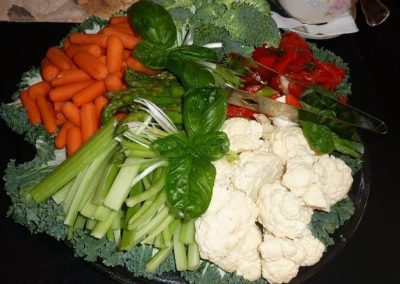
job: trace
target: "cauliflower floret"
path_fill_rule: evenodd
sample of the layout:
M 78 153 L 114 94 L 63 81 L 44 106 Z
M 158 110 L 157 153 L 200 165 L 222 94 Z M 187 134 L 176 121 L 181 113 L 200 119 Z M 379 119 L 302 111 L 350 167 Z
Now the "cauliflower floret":
M 301 128 L 296 126 L 288 126 L 286 127 L 276 127 L 270 138 L 270 143 L 271 151 L 276 154 L 283 158 L 285 161 L 293 157 L 305 155 L 314 154 L 314 151 L 310 147 L 307 141 L 304 136 Z
M 257 205 L 259 210 L 259 214 L 258 219 L 268 231 L 278 237 L 283 237 L 294 238 L 312 234 L 308 228 L 308 224 L 310 223 L 312 214 L 312 209 L 305 206 L 304 202 L 294 194 L 288 191 L 280 184 L 276 183 L 274 184 L 267 184 L 262 187 L 259 193 L 259 197 L 257 201 Z
M 323 185 L 321 189 L 324 196 L 329 205 L 333 205 L 347 196 L 347 194 L 351 187 L 353 180 L 351 168 L 346 165 L 343 160 L 326 154 L 319 157 L 319 158 L 314 164 L 316 171 L 320 171 L 323 175 L 322 182 L 323 180 Z
M 254 116 L 257 122 L 261 124 L 263 130 L 262 137 L 262 138 L 266 140 L 270 138 L 270 136 L 274 130 L 274 126 L 269 118 L 263 114 L 254 114 Z
M 244 118 L 232 118 L 225 121 L 223 125 L 221 130 L 226 133 L 229 139 L 230 143 L 230 150 L 234 151 L 239 153 L 246 150 L 255 150 L 265 146 L 265 142 L 261 139 L 263 132 L 263 128 L 261 124 L 253 120 L 249 120 Z
M 196 220 L 195 224 L 196 230 L 195 237 L 199 248 L 200 256 L 218 265 L 221 260 L 231 254 L 236 248 L 254 224 L 258 213 L 257 206 L 242 192 L 234 190 L 229 190 L 225 187 L 215 185 L 213 191 L 213 195 L 208 209 L 201 217 Z M 232 271 L 237 270 L 236 266 Z
M 283 172 L 283 160 L 278 156 L 272 153 L 258 150 L 254 151 L 248 151 L 242 152 L 239 156 L 239 160 L 236 161 L 234 169 L 234 173 L 232 176 L 232 183 L 235 188 L 244 192 L 253 200 L 256 200 L 260 189 L 263 185 L 273 183 L 281 177 Z
M 233 163 L 231 163 L 227 160 L 224 158 L 212 162 L 216 170 L 215 184 L 217 184 L 229 186 L 231 185 L 231 177 L 233 172 L 234 166 L 233 168 Z
M 321 189 L 322 189 L 323 172 L 321 170 L 314 168 L 314 163 L 317 159 L 317 156 L 313 155 L 306 155 L 302 156 L 297 156 L 288 160 L 286 166 L 286 171 L 282 179 L 282 184 L 297 196 L 298 196 L 304 201 L 306 205 L 326 211 L 330 211 L 330 207 L 325 199 Z
M 291 239 L 283 238 L 279 238 L 267 233 L 264 236 L 264 242 L 258 247 L 262 257 L 262 275 L 271 283 L 286 283 L 296 276 L 300 266 L 309 266 L 314 264 L 319 261 L 325 249 L 324 245 L 317 239 L 311 235 L 300 238 Z
M 292 121 L 288 118 L 284 116 L 274 116 L 276 117 L 272 117 L 271 119 L 275 127 L 284 127 L 293 126 L 297 126 L 299 125 Z
M 259 279 L 261 276 L 261 259 L 258 250 L 259 245 L 262 243 L 262 237 L 261 232 L 257 225 L 253 224 L 231 253 L 219 261 L 218 266 L 224 270 L 230 272 L 236 271 L 236 274 L 242 276 L 246 279 L 252 281 Z

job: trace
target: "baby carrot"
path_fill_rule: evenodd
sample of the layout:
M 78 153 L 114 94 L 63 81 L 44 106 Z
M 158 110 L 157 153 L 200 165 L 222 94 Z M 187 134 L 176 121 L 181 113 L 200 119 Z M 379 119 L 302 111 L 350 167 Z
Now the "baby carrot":
M 39 96 L 46 96 L 49 92 L 51 88 L 50 89 L 50 84 L 46 81 L 42 81 L 32 85 L 28 88 L 29 95 L 32 99 L 36 99 Z
M 76 93 L 72 98 L 72 100 L 76 106 L 81 106 L 92 101 L 98 97 L 98 96 L 102 95 L 106 92 L 106 88 L 103 81 L 95 81 L 95 82 L 89 85 Z
M 70 35 L 69 39 L 71 43 L 78 44 L 96 44 L 104 48 L 106 47 L 108 35 L 104 34 L 91 34 L 81 33 L 75 32 Z
M 112 73 L 116 71 L 120 71 L 122 67 L 123 55 L 124 48 L 122 42 L 118 37 L 114 35 L 110 35 L 107 42 L 106 57 L 106 63 L 108 70 L 109 73 Z
M 56 87 L 63 85 L 79 82 L 90 80 L 91 78 L 86 72 L 80 69 L 71 69 L 67 70 L 63 70 L 58 74 L 56 78 L 51 81 L 51 86 Z
M 63 48 L 64 52 L 66 48 L 67 49 L 73 44 L 68 40 L 70 39 L 65 39 L 63 43 Z
M 102 55 L 97 58 L 103 63 L 106 64 L 106 55 Z
M 70 69 L 74 68 L 74 64 L 72 62 L 60 48 L 54 47 L 50 47 L 48 50 L 46 55 L 49 60 L 60 70 Z
M 106 96 L 102 95 L 98 97 L 97 97 L 94 102 L 96 110 L 96 114 L 97 114 L 98 121 L 100 121 L 100 117 L 104 108 L 107 104 L 109 100 L 108 99 Z
M 131 35 L 135 35 L 133 31 L 133 30 L 129 24 L 130 23 L 122 23 L 118 24 L 113 24 L 108 27 L 110 27 L 114 29 L 125 33 Z
M 104 81 L 105 86 L 107 90 L 107 91 L 111 92 L 114 91 L 118 91 L 122 89 L 122 82 L 120 77 L 119 77 L 115 74 L 109 74 Z
M 78 82 L 60 86 L 53 89 L 49 92 L 49 97 L 51 101 L 55 102 L 60 101 L 64 101 L 68 100 L 74 96 L 76 92 L 77 92 L 84 88 L 94 82 L 92 81 L 94 80 L 88 80 L 86 81 Z
M 157 71 L 149 68 L 145 66 L 139 61 L 133 57 L 129 57 L 126 61 L 127 66 L 132 69 L 136 71 L 151 75 L 154 75 L 158 73 Z
M 55 132 L 57 128 L 56 119 L 52 108 L 49 101 L 47 100 L 45 96 L 38 96 L 36 100 L 37 105 L 40 112 L 43 124 L 48 133 L 53 133 Z
M 56 77 L 59 72 L 59 69 L 52 64 L 49 59 L 45 58 L 41 61 L 41 74 L 43 79 L 47 81 L 50 81 Z
M 55 112 L 57 112 L 61 111 L 61 106 L 66 102 L 64 101 L 56 101 L 58 102 L 53 102 L 53 107 Z
M 81 125 L 82 139 L 84 141 L 88 140 L 97 130 L 98 128 L 98 121 L 96 111 L 94 104 L 90 102 L 90 103 L 85 104 L 81 107 L 80 112 Z
M 105 27 L 101 32 L 102 34 L 107 35 L 114 35 L 118 37 L 121 41 L 126 49 L 132 49 L 140 42 L 140 38 L 126 33 L 120 31 L 111 27 Z
M 86 51 L 95 56 L 100 56 L 102 52 L 102 50 L 100 46 L 96 44 L 85 44 L 81 45 L 75 44 L 71 44 L 71 46 L 65 49 L 65 54 L 70 58 L 72 58 L 77 52 L 82 51 Z
M 80 126 L 81 122 L 80 121 L 80 113 L 79 109 L 76 105 L 71 102 L 68 101 L 63 104 L 61 108 L 61 112 L 64 114 L 65 118 L 77 126 Z
M 79 127 L 73 126 L 67 130 L 66 139 L 66 141 L 67 155 L 70 156 L 78 150 L 82 144 L 82 137 L 81 130 Z
M 101 62 L 98 58 L 87 52 L 83 51 L 76 53 L 72 60 L 80 67 L 80 68 L 86 72 L 92 77 L 97 80 L 101 80 L 105 79 L 108 74 L 108 71 L 106 66 L 105 63 Z
M 55 138 L 55 145 L 57 149 L 61 149 L 65 147 L 66 146 L 67 138 L 66 139 L 68 129 L 69 129 L 75 126 L 71 123 L 72 122 L 66 121 L 65 122 L 60 129 Z
M 128 19 L 127 16 L 114 16 L 112 17 L 111 17 L 109 21 L 110 23 L 111 24 L 115 24 L 128 23 Z
M 128 59 L 131 55 L 132 51 L 130 50 L 128 50 L 124 49 L 123 52 L 123 60 L 124 60 Z
M 21 102 L 25 109 L 28 117 L 29 122 L 33 124 L 40 124 L 42 121 L 41 117 L 40 112 L 34 100 L 30 98 L 29 94 L 27 90 L 25 90 L 20 92 L 20 98 Z

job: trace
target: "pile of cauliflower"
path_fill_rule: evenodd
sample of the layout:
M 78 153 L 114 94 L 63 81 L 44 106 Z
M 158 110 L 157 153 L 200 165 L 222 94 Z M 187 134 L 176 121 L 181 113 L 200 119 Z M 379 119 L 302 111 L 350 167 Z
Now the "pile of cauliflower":
M 196 238 L 201 258 L 211 261 L 225 271 L 234 272 L 251 281 L 262 277 L 271 283 L 287 283 L 298 274 L 300 266 L 311 266 L 319 261 L 325 249 L 323 243 L 313 236 L 309 228 L 314 209 L 329 211 L 331 206 L 346 197 L 353 181 L 351 170 L 342 160 L 330 155 L 317 155 L 309 146 L 299 126 L 283 118 L 278 117 L 269 119 L 263 115 L 257 115 L 255 120 L 240 118 L 227 119 L 222 128 L 230 139 L 230 150 L 238 154 L 236 159 L 225 158 L 214 162 L 217 172 L 211 203 L 205 214 L 196 220 Z

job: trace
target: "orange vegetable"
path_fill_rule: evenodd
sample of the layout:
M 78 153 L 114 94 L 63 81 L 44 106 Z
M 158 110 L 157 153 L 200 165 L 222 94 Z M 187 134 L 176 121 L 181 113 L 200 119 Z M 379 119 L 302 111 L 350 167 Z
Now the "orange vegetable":
M 20 98 L 21 102 L 25 109 L 28 117 L 29 122 L 33 124 L 40 124 L 42 121 L 39 109 L 38 108 L 35 101 L 32 98 L 31 99 L 27 90 L 25 90 L 20 92 Z
M 49 59 L 45 58 L 41 61 L 41 74 L 43 79 L 47 81 L 51 81 L 52 80 L 56 77 L 59 72 L 59 69 L 52 64 Z
M 65 101 L 70 99 L 79 91 L 94 82 L 92 81 L 94 80 L 88 80 L 86 81 L 78 82 L 60 86 L 53 89 L 49 92 L 49 96 L 50 100 L 54 102 L 61 101 Z
M 63 70 L 58 74 L 56 78 L 51 81 L 51 86 L 56 87 L 63 85 L 79 82 L 90 80 L 91 78 L 86 72 L 80 69 L 71 69 L 67 70 Z
M 78 107 L 74 104 L 73 103 L 68 101 L 63 104 L 61 108 L 61 111 L 67 120 L 68 120 L 76 126 L 80 126 L 81 123 L 80 118 L 80 111 Z
M 50 47 L 47 52 L 46 56 L 53 64 L 55 66 L 60 70 L 71 69 L 75 67 L 71 60 L 66 55 L 60 48 L 54 47 Z
M 96 109 L 93 103 L 89 103 L 85 104 L 81 107 L 80 112 L 81 128 L 82 136 L 82 140 L 85 141 L 87 140 L 97 131 L 99 123 L 97 118 Z
M 111 24 L 115 24 L 128 23 L 128 19 L 127 16 L 114 16 L 112 17 L 111 17 L 109 21 L 110 23 Z
M 113 73 L 113 74 L 108 75 L 106 79 L 104 81 L 105 86 L 107 90 L 108 91 L 110 92 L 122 90 L 122 83 L 121 79 L 118 75 Z
M 46 96 L 49 92 L 51 88 L 50 89 L 50 84 L 46 81 L 42 81 L 32 85 L 28 88 L 29 95 L 31 98 L 32 99 L 36 100 L 38 96 Z
M 85 44 L 81 45 L 75 44 L 71 44 L 71 46 L 70 47 L 65 49 L 65 54 L 70 58 L 72 58 L 77 52 L 82 51 L 86 51 L 91 54 L 97 57 L 98 56 L 100 56 L 102 52 L 102 48 L 99 45 L 95 44 Z
M 96 81 L 79 91 L 72 97 L 72 101 L 78 106 L 81 106 L 92 101 L 98 97 L 98 96 L 102 95 L 106 92 L 106 88 L 103 81 Z
M 73 44 L 68 40 L 70 39 L 65 39 L 63 43 L 63 50 L 66 51 L 64 50 L 68 48 Z
M 37 105 L 40 112 L 43 124 L 48 133 L 53 133 L 55 132 L 57 128 L 56 119 L 52 108 L 50 103 L 46 98 L 45 96 L 38 96 L 36 100 Z
M 61 106 L 66 102 L 64 101 L 56 101 L 58 102 L 53 102 L 53 108 L 55 112 L 57 112 L 61 111 Z
M 69 39 L 71 43 L 78 44 L 96 44 L 104 48 L 106 47 L 108 35 L 104 34 L 91 34 L 81 33 L 75 32 L 70 35 Z
M 92 77 L 97 80 L 101 80 L 105 79 L 108 74 L 107 66 L 96 57 L 89 53 L 84 51 L 83 51 L 76 53 L 72 60 L 80 67 L 80 68 L 86 72 Z
M 72 122 L 66 121 L 62 126 L 57 134 L 55 138 L 55 145 L 57 149 L 61 149 L 65 147 L 67 143 L 67 130 L 75 126 L 71 123 Z
M 102 34 L 107 35 L 114 35 L 118 37 L 121 41 L 123 45 L 126 49 L 132 49 L 140 42 L 140 38 L 133 35 L 128 34 L 120 31 L 111 27 L 105 27 L 101 32 Z
M 82 137 L 81 130 L 79 127 L 73 126 L 67 130 L 66 139 L 66 141 L 67 155 L 70 156 L 78 150 L 82 144 Z
M 106 96 L 102 95 L 98 97 L 97 97 L 94 102 L 96 110 L 96 115 L 97 113 L 98 120 L 100 120 L 101 115 L 104 108 L 107 104 L 109 100 Z
M 106 64 L 109 73 L 112 73 L 116 71 L 121 71 L 123 58 L 123 54 L 124 48 L 122 42 L 118 37 L 114 35 L 110 35 L 107 42 L 106 57 Z
M 108 27 L 110 27 L 114 29 L 130 35 L 135 35 L 133 30 L 129 24 L 130 23 L 122 23 L 118 24 L 113 24 Z
M 126 61 L 127 66 L 132 69 L 136 71 L 151 75 L 154 75 L 158 73 L 156 70 L 152 69 L 149 68 L 143 65 L 143 64 L 133 57 L 129 57 Z
M 124 60 L 128 59 L 131 55 L 132 51 L 130 50 L 128 50 L 124 49 L 123 52 L 123 60 Z

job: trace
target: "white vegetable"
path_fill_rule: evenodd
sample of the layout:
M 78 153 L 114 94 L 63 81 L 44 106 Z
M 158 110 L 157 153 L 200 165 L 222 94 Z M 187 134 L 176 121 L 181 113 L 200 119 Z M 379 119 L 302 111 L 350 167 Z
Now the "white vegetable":
M 223 268 L 225 271 L 232 272 L 237 270 L 242 274 L 244 278 L 254 280 L 261 276 L 261 265 L 257 264 L 261 260 L 257 259 L 258 254 L 255 249 L 261 242 L 261 236 L 252 229 L 255 225 L 256 218 L 258 213 L 257 208 L 253 202 L 242 192 L 235 190 L 230 190 L 226 187 L 215 185 L 211 202 L 207 212 L 195 221 L 196 231 L 195 237 L 198 245 L 201 258 L 208 260 Z M 254 253 L 249 252 L 243 255 L 245 250 L 252 250 Z M 243 257 L 238 258 L 239 254 Z M 248 247 L 249 243 L 252 246 Z M 253 267 L 254 263 L 257 266 Z
M 257 201 L 257 205 L 259 209 L 259 214 L 258 219 L 263 226 L 270 232 L 276 236 L 281 237 L 295 238 L 312 234 L 308 228 L 308 223 L 310 223 L 312 214 L 312 209 L 306 207 L 303 201 L 294 194 L 286 190 L 287 189 L 278 183 L 276 183 L 271 185 L 267 184 L 262 187 L 259 193 L 259 198 Z
M 242 191 L 254 201 L 256 200 L 260 189 L 263 185 L 273 183 L 281 177 L 283 172 L 283 160 L 278 156 L 272 153 L 264 152 L 266 151 L 255 150 L 257 151 L 245 151 L 240 154 L 238 159 L 235 164 L 232 180 L 233 186 L 237 189 Z
M 282 157 L 285 161 L 296 156 L 300 156 L 305 155 L 314 154 L 304 136 L 301 128 L 296 126 L 289 126 L 285 127 L 276 127 L 274 131 L 271 136 L 270 141 L 271 151 L 276 154 Z
M 263 128 L 260 124 L 253 120 L 249 120 L 244 118 L 232 118 L 225 121 L 223 125 L 221 130 L 226 133 L 229 139 L 230 143 L 230 150 L 234 151 L 239 153 L 246 150 L 256 150 L 264 146 L 265 142 L 261 139 L 263 132 Z
M 279 238 L 267 233 L 264 236 L 264 242 L 258 247 L 262 257 L 262 275 L 271 283 L 287 283 L 297 275 L 300 266 L 309 266 L 314 264 L 319 261 L 325 249 L 324 245 L 317 239 L 310 235 L 300 238 L 296 238 L 292 240 L 287 238 Z

